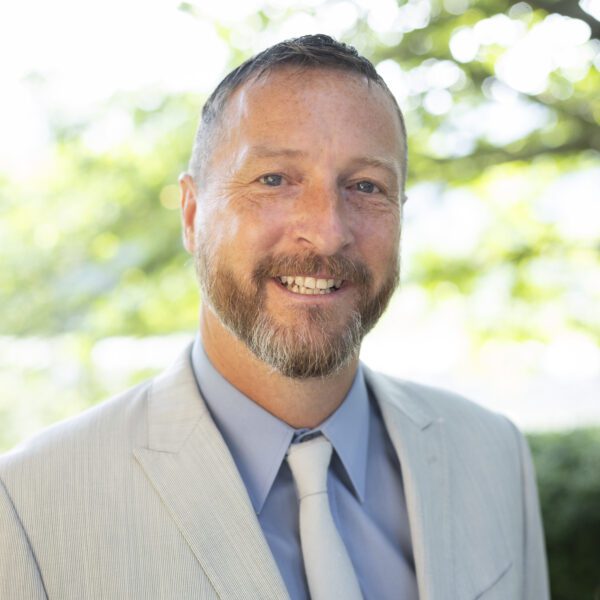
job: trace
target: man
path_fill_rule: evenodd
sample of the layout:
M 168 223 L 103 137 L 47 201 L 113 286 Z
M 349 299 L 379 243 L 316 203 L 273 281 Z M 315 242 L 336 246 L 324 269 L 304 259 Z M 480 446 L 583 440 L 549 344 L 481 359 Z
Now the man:
M 382 313 L 397 284 L 399 239 L 406 172 L 406 137 L 400 109 L 371 64 L 352 49 L 320 34 L 278 44 L 243 64 L 225 78 L 205 105 L 188 173 L 181 178 L 184 247 L 194 256 L 202 295 L 200 334 L 190 349 L 163 375 L 44 433 L 3 458 L 0 464 L 0 597 L 9 598 L 387 599 L 538 600 L 549 598 L 542 531 L 530 457 L 524 440 L 509 421 L 451 394 L 375 374 L 358 362 L 360 342 Z

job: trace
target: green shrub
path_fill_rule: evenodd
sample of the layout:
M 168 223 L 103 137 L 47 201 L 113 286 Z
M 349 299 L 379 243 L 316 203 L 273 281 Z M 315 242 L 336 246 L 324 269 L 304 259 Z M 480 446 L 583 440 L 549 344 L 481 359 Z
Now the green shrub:
M 528 439 L 536 468 L 546 539 L 550 573 L 550 580 L 553 600 L 600 600 L 600 429 L 581 429 L 568 432 L 536 434 L 529 435 Z

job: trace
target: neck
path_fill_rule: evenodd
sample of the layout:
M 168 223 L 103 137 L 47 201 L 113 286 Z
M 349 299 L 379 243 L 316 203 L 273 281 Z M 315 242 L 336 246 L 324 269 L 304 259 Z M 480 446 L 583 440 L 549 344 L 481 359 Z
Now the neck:
M 213 366 L 235 387 L 249 398 L 267 411 L 294 428 L 313 428 L 318 426 L 340 406 L 352 385 L 358 365 L 358 355 L 345 367 L 331 376 L 302 379 L 294 379 L 282 375 L 260 360 L 248 349 L 246 345 L 225 328 L 209 308 L 203 306 L 201 311 L 200 330 L 204 349 Z

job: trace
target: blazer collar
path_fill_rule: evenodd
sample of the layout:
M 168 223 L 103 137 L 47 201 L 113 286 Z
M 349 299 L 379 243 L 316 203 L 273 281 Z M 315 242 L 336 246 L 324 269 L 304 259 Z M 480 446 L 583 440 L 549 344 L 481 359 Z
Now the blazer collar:
M 134 449 L 134 455 L 164 503 L 220 598 L 289 600 L 289 596 L 260 526 L 243 483 L 232 458 L 201 397 L 192 372 L 188 348 L 172 367 L 155 379 L 148 395 L 147 445 Z

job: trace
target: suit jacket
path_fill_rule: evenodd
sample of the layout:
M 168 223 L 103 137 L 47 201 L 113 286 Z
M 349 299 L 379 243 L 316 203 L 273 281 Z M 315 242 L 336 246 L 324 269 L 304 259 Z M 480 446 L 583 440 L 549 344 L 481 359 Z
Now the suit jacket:
M 154 379 L 51 428 L 0 459 L 0 596 L 3 600 L 54 599 L 132 599 L 281 600 L 289 597 L 235 464 L 198 391 L 187 351 L 170 369 Z M 424 600 L 544 600 L 548 598 L 547 574 L 535 480 L 526 443 L 513 425 L 505 418 L 446 392 L 390 378 L 365 369 L 366 380 L 379 405 L 402 468 L 420 597 Z

